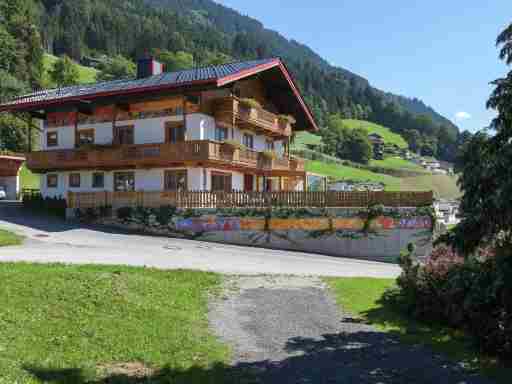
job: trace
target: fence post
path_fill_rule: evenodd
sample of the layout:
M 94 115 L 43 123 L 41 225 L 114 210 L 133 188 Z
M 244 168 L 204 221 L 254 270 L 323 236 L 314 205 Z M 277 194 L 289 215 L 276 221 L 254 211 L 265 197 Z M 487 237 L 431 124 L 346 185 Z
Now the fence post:
M 144 191 L 137 191 L 136 194 L 136 205 L 139 207 L 143 207 L 144 201 Z

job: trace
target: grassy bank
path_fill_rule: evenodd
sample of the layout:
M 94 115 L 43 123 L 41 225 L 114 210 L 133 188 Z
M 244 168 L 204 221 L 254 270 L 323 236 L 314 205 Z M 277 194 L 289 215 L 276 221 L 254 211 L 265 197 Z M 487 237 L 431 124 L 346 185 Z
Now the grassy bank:
M 79 76 L 79 80 L 81 84 L 96 83 L 96 76 L 98 72 L 96 69 L 82 66 L 83 65 L 78 65 Z M 54 64 L 58 59 L 58 57 L 50 54 L 44 54 L 43 65 L 44 71 L 43 80 L 48 87 L 55 87 L 50 78 L 49 77 L 48 72 L 52 69 Z
M 139 268 L 117 267 L 12 264 L 0 264 L 0 341 L 0 382 L 25 384 L 46 383 L 133 383 L 136 377 L 144 377 L 147 382 L 164 383 L 190 383 L 223 382 L 221 370 L 210 369 L 214 364 L 227 362 L 228 350 L 209 333 L 207 319 L 207 295 L 217 290 L 221 277 L 210 273 L 182 271 L 161 271 Z
M 470 340 L 461 332 L 435 324 L 418 322 L 401 314 L 384 298 L 387 291 L 395 287 L 395 280 L 391 279 L 356 278 L 328 278 L 325 279 L 335 296 L 338 304 L 344 309 L 356 317 L 364 320 L 381 330 L 397 336 L 404 342 L 414 344 L 424 344 L 458 362 L 463 362 L 469 367 L 479 369 L 486 375 L 503 384 L 508 383 L 512 372 L 512 368 L 506 368 L 495 359 L 480 355 L 472 345 Z
M 6 231 L 0 229 L 0 247 L 5 246 L 9 246 L 18 245 L 22 243 L 22 237 L 11 232 Z
M 34 189 L 39 189 L 40 187 L 40 176 L 31 172 L 26 166 L 26 164 L 24 164 L 20 170 L 20 183 L 22 190 L 23 188 Z
M 430 174 L 424 168 L 410 161 L 397 157 L 389 157 L 382 160 L 371 160 L 370 163 L 371 166 L 386 168 L 394 170 L 407 170 L 416 172 L 421 173 Z
M 308 161 L 306 164 L 306 171 L 325 176 L 333 177 L 337 179 L 348 179 L 353 180 L 383 182 L 386 186 L 386 190 L 400 190 L 400 179 L 392 176 L 376 173 L 363 169 L 354 168 L 335 164 L 329 164 L 318 161 Z
M 408 145 L 404 138 L 400 135 L 391 131 L 389 128 L 370 122 L 362 120 L 345 119 L 343 121 L 345 126 L 351 129 L 362 128 L 368 131 L 369 134 L 376 133 L 380 135 L 384 140 L 386 144 L 395 144 L 402 148 L 408 148 Z

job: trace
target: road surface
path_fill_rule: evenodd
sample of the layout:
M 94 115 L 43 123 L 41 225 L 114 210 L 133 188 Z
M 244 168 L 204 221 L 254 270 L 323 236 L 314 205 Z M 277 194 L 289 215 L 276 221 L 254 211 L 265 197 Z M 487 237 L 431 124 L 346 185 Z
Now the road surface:
M 190 269 L 242 275 L 277 274 L 354 277 L 359 276 L 392 278 L 398 276 L 400 269 L 396 265 L 367 261 L 288 251 L 274 250 L 180 239 L 136 235 L 100 227 L 87 226 L 65 222 L 58 219 L 34 215 L 18 207 L 0 202 L 0 228 L 9 230 L 25 236 L 26 240 L 22 246 L 0 248 L 0 262 L 19 261 L 49 263 L 54 262 L 76 264 L 97 264 L 143 266 L 164 269 Z

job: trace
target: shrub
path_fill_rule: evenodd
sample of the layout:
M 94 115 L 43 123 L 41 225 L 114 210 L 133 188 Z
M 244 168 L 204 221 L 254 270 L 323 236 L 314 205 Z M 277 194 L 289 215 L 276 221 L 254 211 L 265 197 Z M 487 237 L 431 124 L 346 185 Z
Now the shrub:
M 167 206 L 161 206 L 156 212 L 156 218 L 158 222 L 162 225 L 168 225 L 170 222 L 173 216 L 175 216 L 177 212 L 177 208 L 174 206 L 169 205 Z
M 268 160 L 272 160 L 276 158 L 276 155 L 274 151 L 268 150 L 264 150 L 266 151 L 261 152 L 262 157 Z
M 23 196 L 23 206 L 28 209 L 32 211 L 43 213 L 63 218 L 67 217 L 66 216 L 67 203 L 66 200 L 60 197 L 49 197 L 43 198 L 41 194 L 32 194 Z
M 400 296 L 407 311 L 422 320 L 434 321 L 465 330 L 472 335 L 479 347 L 490 353 L 512 357 L 512 284 L 512 250 L 507 246 L 496 250 L 487 248 L 481 249 L 473 256 L 464 259 L 450 247 L 441 244 L 434 249 L 425 264 L 421 264 L 408 252 L 402 255 L 400 262 L 402 273 L 397 281 L 400 291 Z
M 117 210 L 117 217 L 122 221 L 126 221 L 131 217 L 133 212 L 133 208 L 131 207 L 122 207 Z
M 278 118 L 279 123 L 282 124 L 294 124 L 296 123 L 296 119 L 293 116 L 289 115 L 279 115 Z
M 245 146 L 239 142 L 235 140 L 226 140 L 221 143 L 224 145 L 230 147 L 234 150 L 235 149 L 241 149 Z

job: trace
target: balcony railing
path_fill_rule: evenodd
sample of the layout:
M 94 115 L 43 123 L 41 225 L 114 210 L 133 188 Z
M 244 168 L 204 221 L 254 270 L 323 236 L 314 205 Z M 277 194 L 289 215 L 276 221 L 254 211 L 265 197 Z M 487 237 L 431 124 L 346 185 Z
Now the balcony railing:
M 236 125 L 241 128 L 251 129 L 256 131 L 260 131 L 265 134 L 278 137 L 288 137 L 292 135 L 292 128 L 290 122 L 280 120 L 278 115 L 272 113 L 260 108 L 251 107 L 244 105 L 242 101 L 236 97 L 232 96 L 230 97 L 222 98 L 215 101 L 214 108 L 214 113 L 216 120 L 228 125 Z
M 222 142 L 206 141 L 188 141 L 175 143 L 131 145 L 107 146 L 96 145 L 77 149 L 42 151 L 28 153 L 27 166 L 33 171 L 46 172 L 50 170 L 106 169 L 114 169 L 136 167 L 143 168 L 148 167 L 171 166 L 189 162 L 207 162 L 265 171 L 295 171 L 302 172 L 304 168 L 300 160 L 290 160 L 286 158 L 280 158 L 268 160 L 259 152 L 244 148 L 238 149 Z

